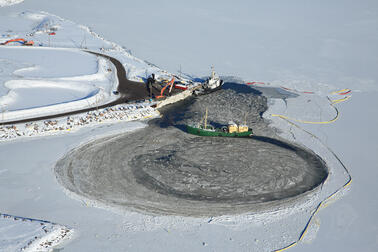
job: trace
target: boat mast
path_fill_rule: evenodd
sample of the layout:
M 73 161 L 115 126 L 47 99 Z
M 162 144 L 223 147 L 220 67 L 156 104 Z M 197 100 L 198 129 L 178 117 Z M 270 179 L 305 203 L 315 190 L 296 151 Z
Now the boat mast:
M 206 108 L 205 116 L 204 121 L 204 129 L 208 128 L 207 127 L 207 121 L 208 109 Z

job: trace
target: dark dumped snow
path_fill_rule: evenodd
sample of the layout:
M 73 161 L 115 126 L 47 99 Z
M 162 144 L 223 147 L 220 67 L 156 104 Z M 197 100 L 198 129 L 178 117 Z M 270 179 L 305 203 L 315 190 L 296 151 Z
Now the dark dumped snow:
M 265 97 L 259 95 L 258 91 L 236 84 L 226 83 L 223 90 L 204 96 L 188 100 L 163 109 L 163 118 L 152 120 L 147 128 L 132 133 L 96 140 L 71 151 L 56 164 L 57 179 L 69 190 L 79 195 L 111 205 L 154 214 L 196 216 L 212 216 L 226 214 L 235 214 L 256 210 L 278 204 L 313 189 L 324 181 L 327 176 L 327 170 L 324 162 L 312 152 L 279 139 L 260 116 L 267 108 Z M 244 124 L 245 113 L 248 112 L 247 122 L 254 130 L 256 136 L 249 138 L 230 138 L 200 137 L 188 134 L 184 130 L 184 124 L 199 122 L 206 108 L 209 112 L 208 121 L 216 126 L 227 124 L 229 120 Z

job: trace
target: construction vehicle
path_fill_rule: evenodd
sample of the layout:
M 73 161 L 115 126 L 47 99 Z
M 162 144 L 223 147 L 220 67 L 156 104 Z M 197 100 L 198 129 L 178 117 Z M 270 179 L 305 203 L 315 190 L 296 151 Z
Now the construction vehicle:
M 25 41 L 27 40 L 20 38 L 16 38 L 18 39 L 12 39 L 7 41 L 3 43 L 0 44 L 2 45 L 6 45 L 10 43 L 18 43 L 25 46 L 32 46 L 34 45 L 34 41 L 30 40 L 31 41 Z

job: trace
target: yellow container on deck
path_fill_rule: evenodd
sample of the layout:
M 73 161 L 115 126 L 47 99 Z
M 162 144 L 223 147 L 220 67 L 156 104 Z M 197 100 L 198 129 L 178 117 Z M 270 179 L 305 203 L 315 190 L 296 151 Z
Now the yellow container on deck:
M 236 124 L 233 122 L 229 122 L 228 127 L 229 134 L 230 133 L 238 132 L 238 128 L 237 124 Z
M 238 127 L 238 131 L 239 133 L 243 132 L 247 132 L 248 130 L 248 126 L 244 125 L 239 125 Z

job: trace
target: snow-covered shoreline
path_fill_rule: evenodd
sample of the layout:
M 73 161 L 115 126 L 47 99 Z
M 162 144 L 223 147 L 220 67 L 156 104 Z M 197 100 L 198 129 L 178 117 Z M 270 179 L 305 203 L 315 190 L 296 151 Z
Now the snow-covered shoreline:
M 280 136 L 289 141 L 305 146 L 313 151 L 325 161 L 329 170 L 329 174 L 326 180 L 322 185 L 316 200 L 310 208 L 311 214 L 309 217 L 308 221 L 301 232 L 299 232 L 297 238 L 285 246 L 275 248 L 279 251 L 282 249 L 290 248 L 303 241 L 309 240 L 307 236 L 311 236 L 313 240 L 316 235 L 316 232 L 309 235 L 308 230 L 314 229 L 314 220 L 319 211 L 326 207 L 329 204 L 340 198 L 350 189 L 349 187 L 352 182 L 352 177 L 348 169 L 340 159 L 320 138 L 316 136 L 317 133 L 312 133 L 299 125 L 300 123 L 293 121 L 282 116 L 272 116 L 280 113 L 284 110 L 290 110 L 286 103 L 271 99 L 269 108 L 264 114 L 264 118 L 272 122 L 271 127 L 278 129 L 280 133 Z M 294 103 L 296 102 L 299 104 L 290 104 L 293 107 L 301 106 L 301 99 L 295 98 L 291 101 Z M 328 106 L 326 102 L 323 106 Z
M 8 241 L 7 251 L 50 251 L 55 246 L 72 238 L 74 230 L 58 224 L 46 221 L 16 216 L 0 213 L 0 227 L 7 226 L 3 224 L 8 224 L 6 229 L 0 228 L 0 235 L 10 237 L 10 234 L 14 232 L 18 233 L 16 237 Z
M 150 106 L 152 105 L 148 103 L 141 103 L 139 104 L 132 104 L 116 105 L 114 106 L 87 112 L 88 113 L 73 115 L 67 117 L 45 120 L 34 122 L 24 123 L 12 125 L 0 126 L 0 141 L 11 140 L 22 137 L 30 137 L 45 136 L 65 133 L 67 132 L 79 130 L 84 127 L 99 125 L 101 123 L 112 123 L 146 119 L 159 116 L 159 112 Z

